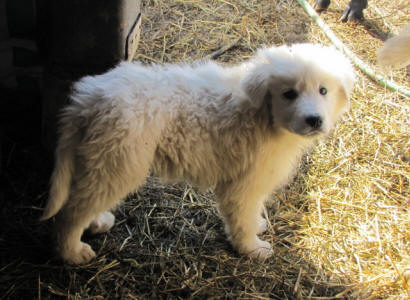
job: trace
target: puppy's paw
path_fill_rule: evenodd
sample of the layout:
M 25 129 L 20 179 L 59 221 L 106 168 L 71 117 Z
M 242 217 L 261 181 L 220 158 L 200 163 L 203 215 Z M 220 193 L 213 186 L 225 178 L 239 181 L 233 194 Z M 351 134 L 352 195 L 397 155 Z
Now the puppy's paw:
M 115 220 L 115 216 L 110 212 L 106 211 L 106 212 L 101 213 L 96 219 L 92 221 L 89 227 L 89 231 L 93 234 L 103 233 L 108 231 L 113 227 Z
M 260 261 L 264 261 L 265 260 L 273 255 L 273 250 L 268 242 L 260 240 L 260 239 L 256 237 L 253 241 L 253 242 L 246 245 L 242 245 L 239 249 L 241 253 L 246 254 L 250 257 L 254 259 L 256 259 Z
M 265 261 L 265 260 L 273 255 L 273 250 L 269 242 L 259 240 L 259 243 L 257 247 L 253 250 L 248 253 L 248 255 L 252 258 L 256 259 L 260 261 Z
M 90 245 L 86 244 L 87 243 L 80 242 L 78 246 L 74 248 L 69 249 L 65 249 L 62 254 L 62 258 L 69 264 L 78 265 L 87 263 L 97 256 L 96 255 L 95 253 L 92 249 Z
M 267 221 L 262 217 L 260 217 L 258 221 L 258 227 L 257 234 L 259 234 L 264 233 L 267 229 Z

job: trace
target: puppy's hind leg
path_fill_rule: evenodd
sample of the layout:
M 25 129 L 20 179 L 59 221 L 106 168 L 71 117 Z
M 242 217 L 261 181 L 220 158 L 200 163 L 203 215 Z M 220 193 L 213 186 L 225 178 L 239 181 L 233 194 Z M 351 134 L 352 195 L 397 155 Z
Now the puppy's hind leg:
M 56 227 L 57 249 L 63 260 L 71 264 L 83 264 L 88 262 L 96 256 L 90 245 L 81 241 L 81 237 L 85 229 L 90 226 L 95 233 L 110 229 L 103 225 L 108 222 L 104 218 L 113 223 L 114 221 L 114 216 L 109 220 L 110 214 L 106 215 L 105 211 L 112 208 L 123 196 L 117 188 L 117 182 L 111 182 L 111 187 L 109 184 L 109 178 L 102 176 L 96 176 L 96 173 L 102 173 L 98 170 L 86 171 L 86 175 L 76 177 L 71 189 L 70 197 L 68 201 L 56 218 Z
M 89 180 L 85 180 L 81 183 L 81 187 L 77 186 L 73 186 L 69 201 L 57 216 L 57 249 L 61 257 L 67 262 L 73 264 L 82 264 L 86 263 L 96 256 L 89 245 L 81 241 L 81 237 L 85 229 L 90 228 L 91 233 L 100 233 L 108 231 L 114 223 L 114 215 L 107 211 L 114 207 L 121 200 L 143 183 L 148 172 L 148 168 L 143 172 L 139 172 L 138 181 L 134 176 L 133 181 L 127 180 L 124 178 L 117 178 L 117 180 L 101 180 L 97 182 Z
M 56 217 L 56 229 L 57 251 L 63 260 L 71 264 L 85 264 L 96 256 L 90 245 L 87 244 L 81 241 L 81 237 L 85 228 L 87 228 L 90 222 L 95 216 L 90 206 L 86 207 L 75 207 L 67 205 L 60 212 Z M 86 199 L 80 199 L 84 202 L 88 202 Z M 75 192 L 72 197 L 76 197 Z
M 95 234 L 107 232 L 113 227 L 115 221 L 115 217 L 110 211 L 106 211 L 104 212 L 99 214 L 91 223 L 88 229 L 92 234 Z
M 96 256 L 89 245 L 80 240 L 84 230 L 90 226 L 91 231 L 95 233 L 107 231 L 114 224 L 114 216 L 107 211 L 115 207 L 118 202 L 123 199 L 130 193 L 134 191 L 144 182 L 149 170 L 151 164 L 154 151 L 151 149 L 144 149 L 148 152 L 136 151 L 134 145 L 130 149 L 126 149 L 113 153 L 113 157 L 109 154 L 105 153 L 101 162 L 94 162 L 92 158 L 84 159 L 87 163 L 82 163 L 85 169 L 74 175 L 70 196 L 66 204 L 57 216 L 57 249 L 61 257 L 67 262 L 73 264 L 82 264 L 86 263 Z

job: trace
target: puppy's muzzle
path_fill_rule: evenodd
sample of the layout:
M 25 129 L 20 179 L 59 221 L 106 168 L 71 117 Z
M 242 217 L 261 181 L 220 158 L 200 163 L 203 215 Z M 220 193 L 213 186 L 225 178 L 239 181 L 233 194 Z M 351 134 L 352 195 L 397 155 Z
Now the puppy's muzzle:
M 306 122 L 312 129 L 313 130 L 320 130 L 321 126 L 322 128 L 323 121 L 321 117 L 319 116 L 310 116 L 306 118 Z
M 302 135 L 308 136 L 312 136 L 321 133 L 323 128 L 323 120 L 321 116 L 317 115 L 310 115 L 312 116 L 307 116 L 305 119 L 305 124 L 304 129 Z

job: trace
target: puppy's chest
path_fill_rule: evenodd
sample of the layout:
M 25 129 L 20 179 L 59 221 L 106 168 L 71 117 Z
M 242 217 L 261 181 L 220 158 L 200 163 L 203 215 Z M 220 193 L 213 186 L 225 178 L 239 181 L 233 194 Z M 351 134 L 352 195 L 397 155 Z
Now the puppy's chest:
M 259 176 L 262 182 L 264 180 L 269 181 L 277 185 L 285 184 L 288 179 L 292 174 L 307 146 L 307 144 L 299 140 L 290 138 L 285 136 L 286 137 L 278 137 L 264 143 L 258 150 L 254 160 L 254 170 Z

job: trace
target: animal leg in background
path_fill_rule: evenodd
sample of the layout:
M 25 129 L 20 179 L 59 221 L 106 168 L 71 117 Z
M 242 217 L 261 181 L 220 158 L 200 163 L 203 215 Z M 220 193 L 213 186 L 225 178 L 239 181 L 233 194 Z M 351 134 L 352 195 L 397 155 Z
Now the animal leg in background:
M 363 15 L 363 11 L 367 6 L 369 1 L 365 0 L 351 0 L 343 13 L 342 18 L 341 16 L 340 21 L 345 22 L 349 21 L 353 22 L 357 22 L 361 21 L 364 17 Z M 325 10 L 329 7 L 331 1 L 329 0 L 315 0 L 314 7 L 315 11 L 321 12 Z

